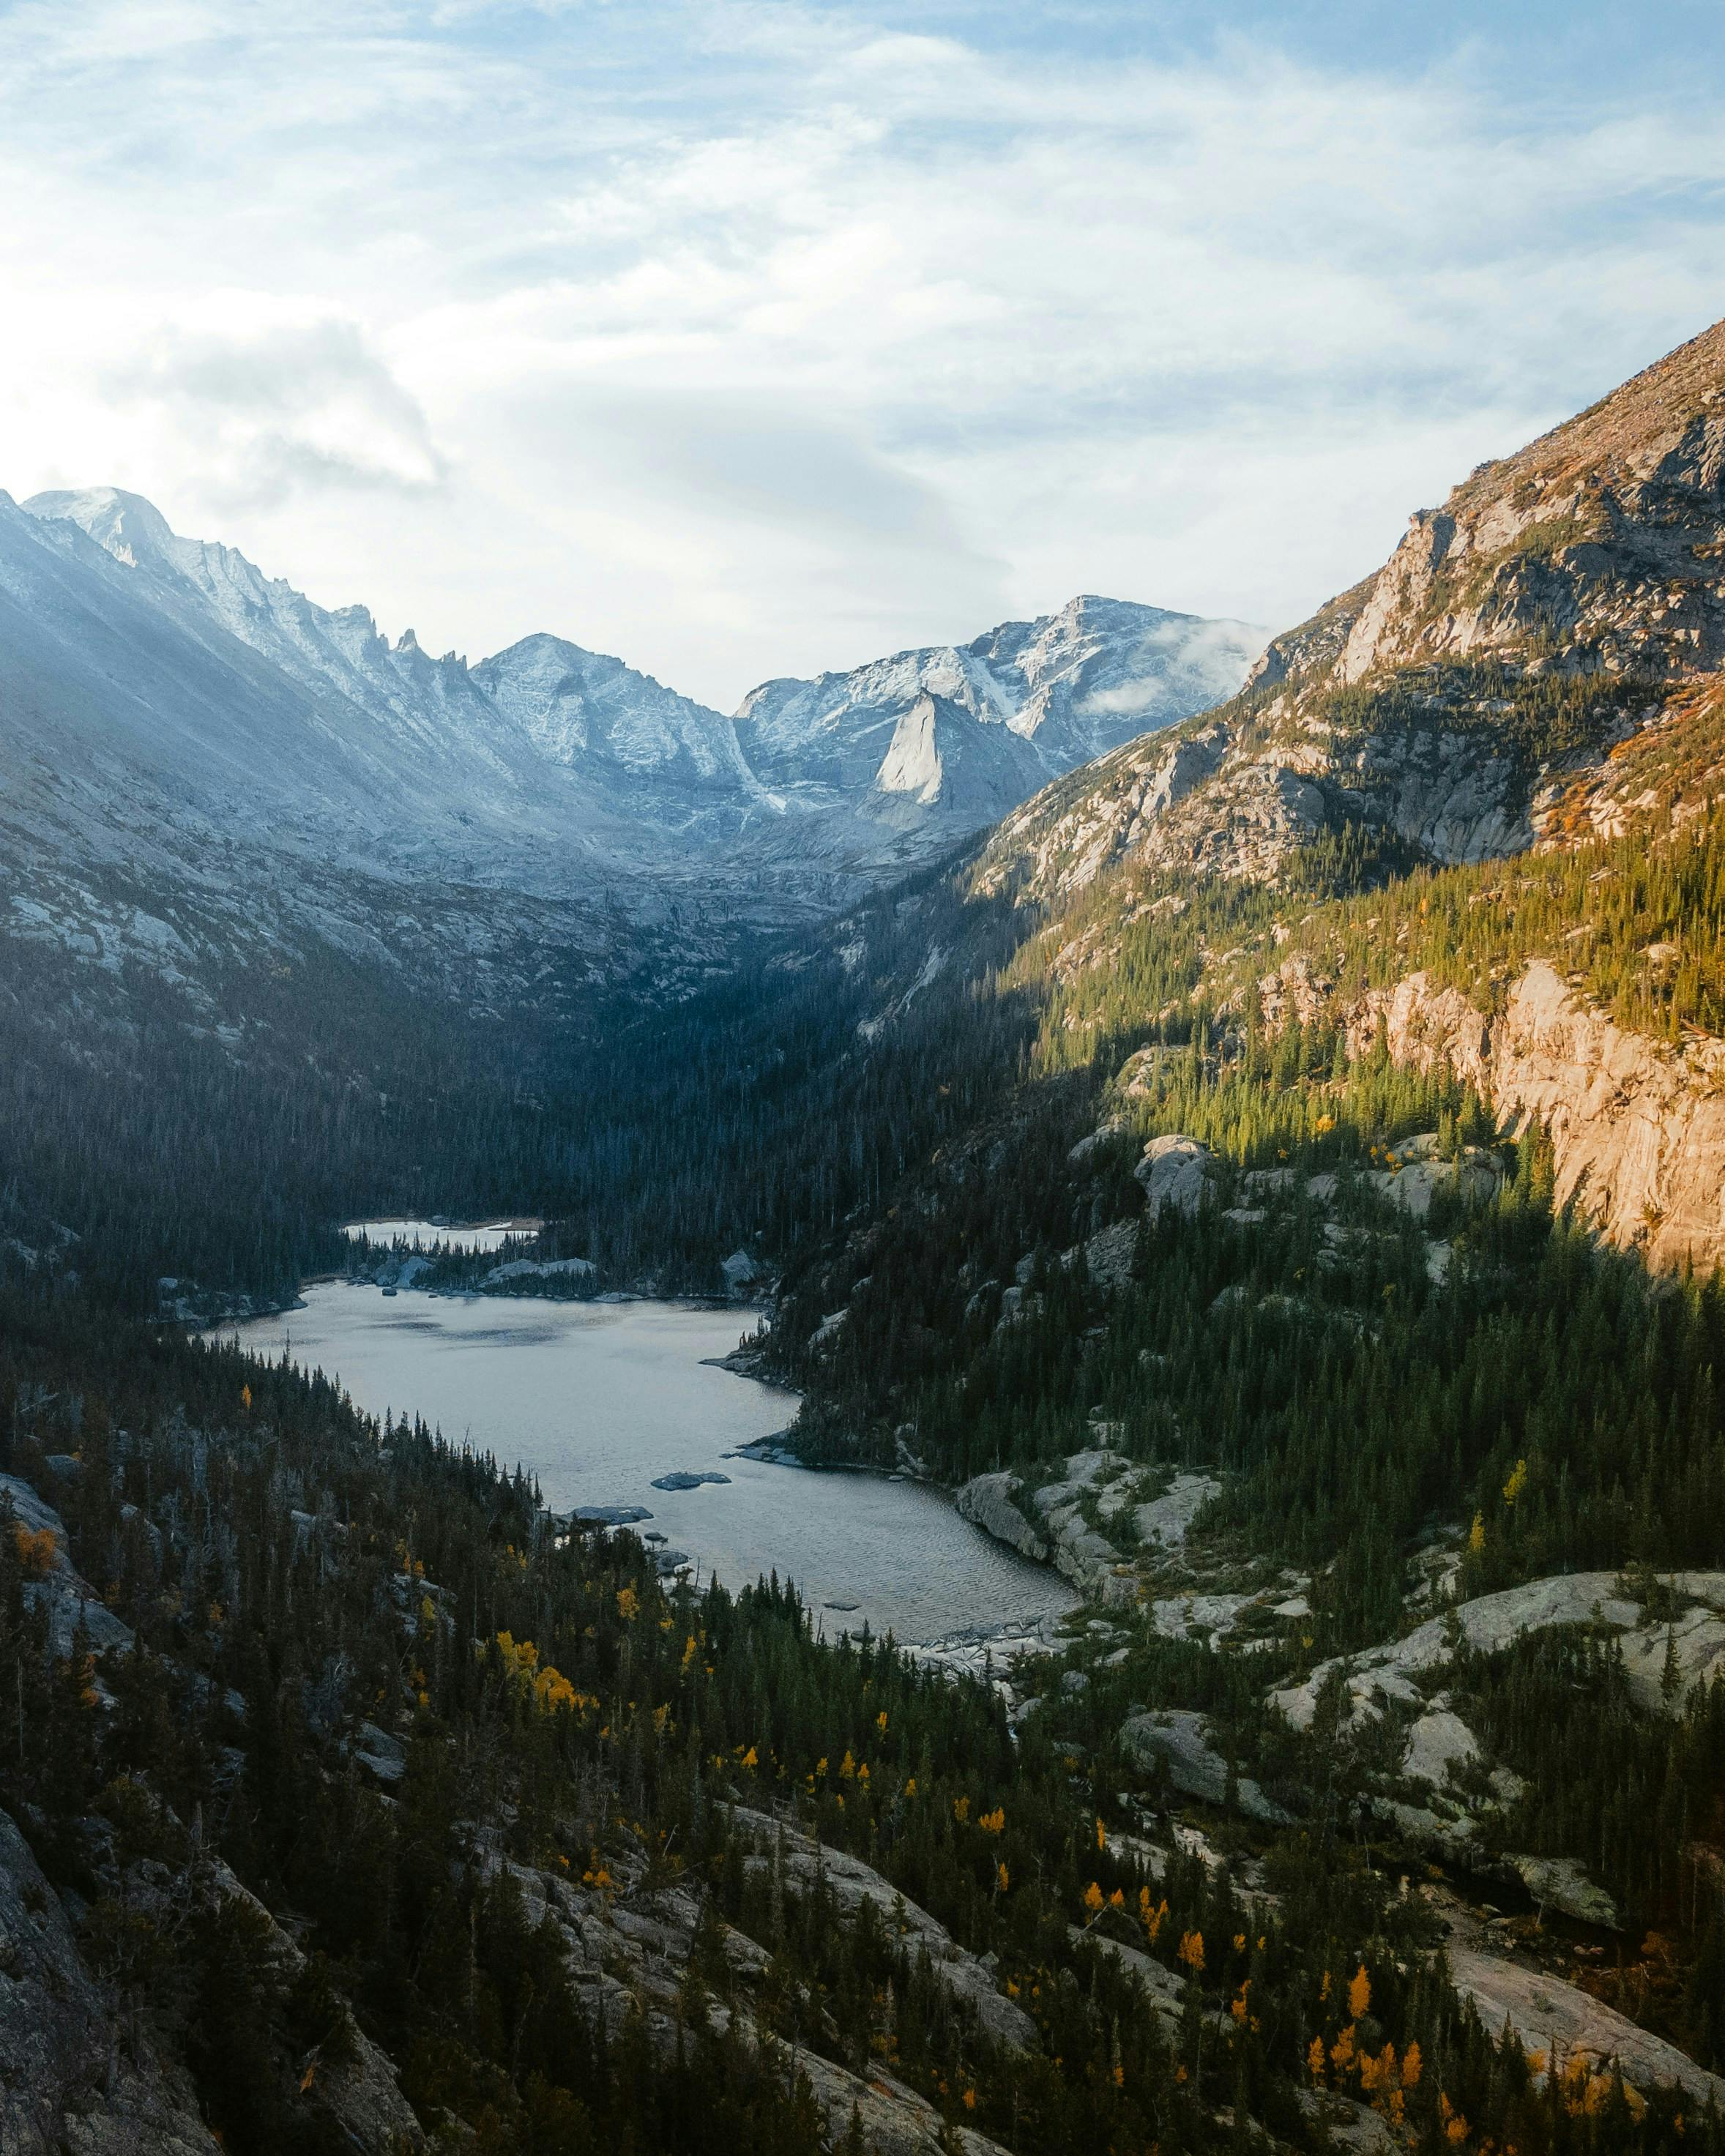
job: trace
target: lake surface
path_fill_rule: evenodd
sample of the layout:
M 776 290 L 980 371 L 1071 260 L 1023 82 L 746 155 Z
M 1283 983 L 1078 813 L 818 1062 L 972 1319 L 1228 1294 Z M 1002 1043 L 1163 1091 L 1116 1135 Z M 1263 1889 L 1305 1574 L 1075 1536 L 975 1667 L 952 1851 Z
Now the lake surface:
M 306 1287 L 303 1308 L 221 1329 L 247 1349 L 338 1377 L 357 1406 L 376 1414 L 404 1410 L 537 1476 L 547 1502 L 558 1511 L 580 1505 L 642 1505 L 654 1514 L 636 1532 L 655 1532 L 733 1588 L 772 1571 L 795 1579 L 828 1634 L 868 1624 L 911 1644 L 971 1629 L 990 1632 L 1065 1614 L 1077 1599 L 1060 1575 L 1029 1562 L 961 1518 L 941 1491 L 876 1476 L 802 1470 L 725 1457 L 741 1445 L 785 1430 L 796 1413 L 795 1396 L 704 1363 L 737 1348 L 746 1315 L 660 1302 L 559 1303 L 538 1298 L 384 1296 L 372 1285 L 331 1281 Z M 669 1492 L 649 1486 L 668 1471 L 726 1474 L 730 1483 Z

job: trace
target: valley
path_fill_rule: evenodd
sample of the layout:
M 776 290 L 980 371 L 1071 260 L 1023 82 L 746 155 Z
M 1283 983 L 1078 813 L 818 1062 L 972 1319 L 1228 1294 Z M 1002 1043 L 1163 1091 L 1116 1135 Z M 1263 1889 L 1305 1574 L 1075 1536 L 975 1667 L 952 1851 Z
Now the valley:
M 838 1470 L 821 1476 L 749 1457 L 746 1448 L 782 1435 L 798 1411 L 795 1396 L 715 1365 L 733 1352 L 750 1312 L 636 1301 L 611 1303 L 425 1295 L 408 1288 L 387 1303 L 372 1286 L 309 1284 L 291 1311 L 246 1322 L 219 1337 L 246 1354 L 329 1375 L 366 1414 L 409 1414 L 440 1425 L 445 1436 L 529 1476 L 553 1515 L 610 1512 L 638 1528 L 656 1568 L 668 1578 L 719 1579 L 733 1593 L 772 1574 L 796 1587 L 826 1636 L 869 1628 L 914 1650 L 963 1632 L 1004 1645 L 1064 1614 L 1076 1599 L 1060 1583 L 968 1526 L 941 1494 L 900 1475 Z M 706 1477 L 698 1487 L 666 1488 L 665 1481 Z
M 1725 1014 L 1725 325 L 1417 515 L 1389 562 L 1253 657 L 1245 630 L 1103 600 L 814 681 L 768 682 L 728 721 L 583 649 L 538 636 L 470 668 L 321 608 L 111 490 L 0 507 L 8 765 L 0 1229 L 0 2127 L 24 2149 L 762 2150 L 788 2156 L 1694 2156 L 1725 2138 L 1725 1147 L 1717 1126 Z M 499 1225 L 419 1258 L 348 1232 L 437 1212 Z

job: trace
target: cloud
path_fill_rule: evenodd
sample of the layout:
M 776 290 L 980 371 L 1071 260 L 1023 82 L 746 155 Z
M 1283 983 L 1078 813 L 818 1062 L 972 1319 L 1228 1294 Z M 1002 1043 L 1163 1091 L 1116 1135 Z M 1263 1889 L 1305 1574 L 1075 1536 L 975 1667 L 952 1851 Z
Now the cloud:
M 1414 508 L 1705 323 L 1725 272 L 1725 141 L 1657 85 L 1607 82 L 1547 107 L 1460 45 L 1439 62 L 1306 56 L 1248 29 L 1174 48 L 1145 11 L 675 3 L 408 6 L 406 0 L 286 0 L 254 12 L 185 0 L 72 0 L 0 16 L 0 285 L 12 331 L 0 353 L 0 485 L 111 479 L 160 499 L 180 527 L 228 537 L 322 597 L 364 598 L 438 644 L 481 650 L 545 626 L 603 645 L 727 706 L 760 675 L 843 663 L 1096 591 L 1282 625 L 1375 563 Z
M 327 318 L 304 323 L 286 323 L 239 335 L 168 326 L 148 341 L 141 353 L 107 371 L 104 388 L 119 403 L 155 405 L 197 441 L 201 477 L 214 501 L 234 508 L 277 506 L 296 490 L 382 488 L 412 494 L 439 485 L 446 473 L 421 407 L 368 347 L 357 325 Z

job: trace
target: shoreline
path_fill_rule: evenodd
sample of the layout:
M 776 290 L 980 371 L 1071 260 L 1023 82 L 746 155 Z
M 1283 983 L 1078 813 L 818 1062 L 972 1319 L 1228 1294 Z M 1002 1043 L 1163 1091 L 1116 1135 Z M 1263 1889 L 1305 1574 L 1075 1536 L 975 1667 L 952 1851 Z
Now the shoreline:
M 911 1482 L 939 1493 L 945 1508 L 997 1549 L 1013 1552 L 1036 1575 L 1063 1581 L 1075 1594 L 1069 1609 L 1035 1614 L 1022 1607 L 995 1626 L 955 1624 L 917 1640 L 894 1639 L 900 1650 L 924 1666 L 996 1685 L 1014 1707 L 1019 1689 L 1007 1682 L 1012 1662 L 1020 1655 L 1053 1652 L 1060 1643 L 1059 1627 L 1085 1607 L 1085 1598 L 1056 1564 L 1039 1562 L 959 1511 L 955 1489 L 927 1475 L 867 1462 L 808 1459 L 795 1449 L 790 1424 L 718 1454 L 718 1458 L 837 1476 L 855 1476 L 885 1483 Z M 345 1287 L 465 1305 L 515 1302 L 539 1311 L 547 1303 L 604 1304 L 614 1308 L 652 1302 L 666 1308 L 714 1314 L 732 1311 L 745 1322 L 769 1315 L 762 1303 L 739 1303 L 716 1296 L 648 1295 L 637 1289 L 616 1289 L 596 1296 L 551 1298 L 478 1291 L 475 1288 L 382 1283 L 364 1273 L 325 1271 L 301 1278 L 293 1299 L 227 1312 L 216 1317 L 187 1314 L 177 1322 L 214 1344 L 233 1344 L 249 1353 L 239 1334 L 242 1326 L 305 1310 L 311 1289 Z M 726 1353 L 696 1358 L 697 1367 L 715 1368 L 778 1392 L 790 1404 L 802 1400 L 800 1390 L 766 1373 L 762 1352 L 741 1344 Z M 553 1532 L 639 1532 L 639 1521 L 578 1517 L 636 1507 L 579 1504 L 557 1507 L 547 1503 L 541 1507 Z M 850 1608 L 825 1602 L 816 1589 L 805 1602 L 809 1623 L 818 1631 L 849 1634 Z M 663 1553 L 688 1561 L 685 1552 Z

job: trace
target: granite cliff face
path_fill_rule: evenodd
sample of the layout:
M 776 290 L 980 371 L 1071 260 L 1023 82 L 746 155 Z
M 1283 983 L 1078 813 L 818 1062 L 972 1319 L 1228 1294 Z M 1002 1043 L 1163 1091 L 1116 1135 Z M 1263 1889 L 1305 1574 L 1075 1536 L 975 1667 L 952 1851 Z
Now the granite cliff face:
M 214 2156 L 218 2146 L 200 2118 L 194 2093 L 183 2078 L 164 2066 L 146 2040 L 119 2028 L 110 1999 L 81 1957 L 69 1919 L 11 1817 L 0 1811 L 0 2147 L 23 2156 L 75 2149 L 84 2156 Z
M 1395 1062 L 1425 1072 L 1445 1068 L 1475 1089 L 1493 1110 L 1506 1136 L 1543 1127 L 1554 1147 L 1556 1204 L 1572 1204 L 1614 1245 L 1638 1250 L 1655 1270 L 1725 1264 L 1725 1042 L 1691 1030 L 1676 1043 L 1657 1041 L 1615 1023 L 1547 957 L 1530 960 L 1501 991 L 1495 1012 L 1422 970 L 1350 998 L 1302 957 L 1294 957 L 1257 982 L 1260 1006 L 1272 1036 L 1292 1022 L 1340 1023 L 1352 1057 L 1368 1053 L 1379 1034 Z
M 1554 1145 L 1557 1204 L 1574 1203 L 1615 1245 L 1639 1248 L 1655 1268 L 1725 1263 L 1725 1043 L 1697 1038 L 1671 1049 L 1623 1029 L 1587 1005 L 1548 962 L 1533 962 L 1512 986 L 1501 1015 L 1489 1018 L 1457 989 L 1439 988 L 1422 973 L 1363 998 L 1348 1020 L 1352 1046 L 1368 1047 L 1381 1019 L 1395 1060 L 1425 1070 L 1444 1064 L 1477 1088 L 1510 1132 L 1543 1125 Z
M 1725 652 L 1725 324 L 1719 324 L 1515 456 L 1479 467 L 1438 510 L 1420 511 L 1384 567 L 1268 645 L 1239 696 L 1178 731 L 1131 743 L 1044 793 L 1007 819 L 989 850 L 983 875 L 997 888 L 1019 881 L 1048 896 L 1081 889 L 1113 863 L 1245 880 L 1276 879 L 1296 850 L 1352 826 L 1399 863 L 1474 861 L 1620 823 L 1627 808 L 1682 814 L 1713 763 L 1665 754 L 1661 783 L 1626 792 L 1612 762 L 1645 765 L 1645 733 L 1670 741 L 1708 715 Z

